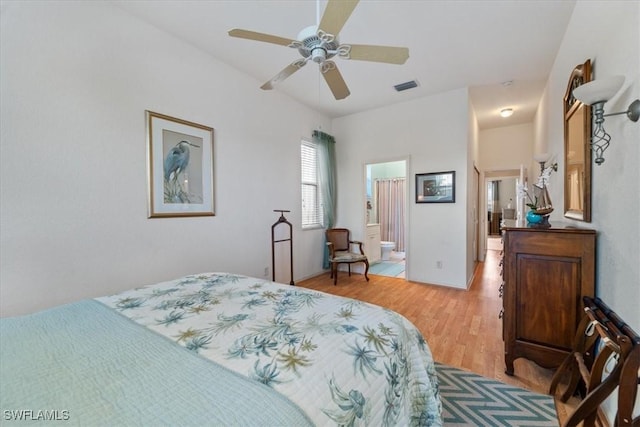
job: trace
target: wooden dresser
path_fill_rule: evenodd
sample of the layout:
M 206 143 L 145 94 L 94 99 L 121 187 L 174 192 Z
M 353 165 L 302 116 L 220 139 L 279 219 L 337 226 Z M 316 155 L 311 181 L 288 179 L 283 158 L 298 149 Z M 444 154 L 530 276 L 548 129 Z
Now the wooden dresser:
M 502 265 L 503 282 L 500 291 L 503 296 L 503 337 L 505 345 L 506 374 L 514 374 L 514 360 L 521 357 L 529 359 L 546 368 L 557 368 L 571 349 L 575 333 L 583 314 L 582 296 L 594 296 L 596 231 L 588 229 L 555 226 L 546 229 L 519 227 L 503 227 L 504 247 Z

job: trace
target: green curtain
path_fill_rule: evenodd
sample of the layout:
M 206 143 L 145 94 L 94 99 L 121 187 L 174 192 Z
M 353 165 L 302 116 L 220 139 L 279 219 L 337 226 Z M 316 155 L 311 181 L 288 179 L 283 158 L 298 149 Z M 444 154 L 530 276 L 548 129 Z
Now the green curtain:
M 335 222 L 336 196 L 335 140 L 334 137 L 323 132 L 316 130 L 313 133 L 313 141 L 317 144 L 318 160 L 318 178 L 322 200 L 321 201 L 323 209 L 323 222 L 325 229 L 332 228 Z M 325 240 L 323 256 L 323 269 L 329 269 L 328 250 Z

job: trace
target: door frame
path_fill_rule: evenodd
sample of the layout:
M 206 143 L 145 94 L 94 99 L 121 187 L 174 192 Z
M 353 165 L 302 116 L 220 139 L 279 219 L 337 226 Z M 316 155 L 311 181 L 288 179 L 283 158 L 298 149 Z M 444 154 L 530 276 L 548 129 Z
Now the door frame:
M 517 181 L 521 176 L 521 169 L 507 169 L 505 170 L 484 171 L 482 175 L 483 189 L 481 192 L 481 201 L 480 212 L 482 212 L 480 224 L 481 235 L 480 244 L 479 261 L 484 261 L 486 256 L 488 235 L 487 218 L 488 207 L 487 192 L 487 186 L 488 182 L 503 179 L 508 179 L 515 178 Z
M 481 187 L 480 172 L 474 164 L 473 170 L 474 176 L 473 180 L 475 188 L 475 199 L 473 205 L 474 213 L 473 220 L 474 230 L 473 245 L 474 265 L 480 261 L 480 226 L 479 222 L 480 202 Z

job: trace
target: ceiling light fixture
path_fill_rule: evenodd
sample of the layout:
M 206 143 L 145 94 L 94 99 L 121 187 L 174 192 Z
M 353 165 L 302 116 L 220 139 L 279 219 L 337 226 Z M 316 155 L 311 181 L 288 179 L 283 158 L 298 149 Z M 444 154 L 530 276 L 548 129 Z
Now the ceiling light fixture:
M 500 111 L 500 115 L 504 118 L 509 117 L 513 114 L 513 109 L 511 108 L 505 108 Z
M 593 105 L 594 121 L 595 124 L 591 141 L 591 148 L 596 153 L 595 163 L 601 165 L 604 161 L 603 153 L 608 148 L 611 137 L 603 128 L 604 117 L 616 115 L 625 114 L 632 122 L 637 122 L 640 117 L 640 100 L 636 99 L 631 103 L 626 111 L 614 113 L 604 114 L 604 104 L 612 98 L 621 88 L 625 80 L 624 76 L 613 76 L 613 77 L 591 81 L 576 88 L 573 93 L 576 99 L 587 105 Z

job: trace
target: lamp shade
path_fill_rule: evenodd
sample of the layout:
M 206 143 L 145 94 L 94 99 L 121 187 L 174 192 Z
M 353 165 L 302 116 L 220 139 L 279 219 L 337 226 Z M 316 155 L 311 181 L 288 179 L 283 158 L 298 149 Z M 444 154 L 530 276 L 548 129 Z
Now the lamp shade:
M 549 160 L 550 156 L 550 154 L 548 153 L 540 153 L 535 155 L 534 156 L 534 160 L 539 163 L 545 163 Z
M 625 77 L 623 76 L 613 76 L 611 77 L 595 80 L 584 84 L 574 89 L 573 92 L 574 97 L 585 104 L 590 105 L 600 102 L 605 102 L 611 99 L 620 89 L 624 83 Z

